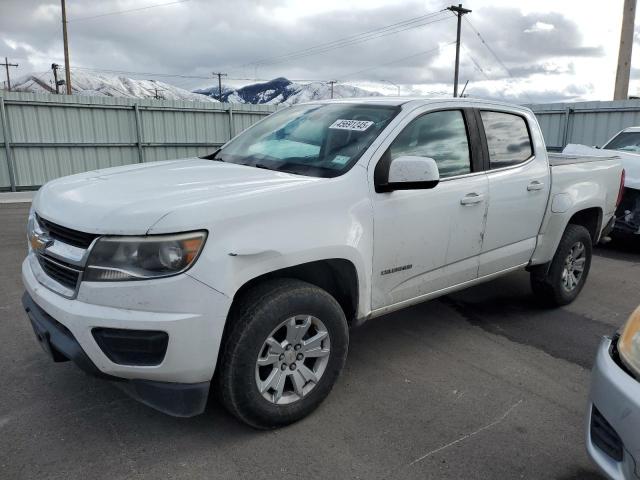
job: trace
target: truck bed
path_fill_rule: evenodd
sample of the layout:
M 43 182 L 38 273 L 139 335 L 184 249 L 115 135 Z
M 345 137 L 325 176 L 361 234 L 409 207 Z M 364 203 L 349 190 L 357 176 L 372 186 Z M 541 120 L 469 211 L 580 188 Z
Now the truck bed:
M 549 162 L 550 166 L 557 166 L 574 164 L 595 162 L 620 158 L 619 156 L 613 155 L 604 155 L 600 156 L 592 155 L 582 155 L 558 153 L 548 153 Z

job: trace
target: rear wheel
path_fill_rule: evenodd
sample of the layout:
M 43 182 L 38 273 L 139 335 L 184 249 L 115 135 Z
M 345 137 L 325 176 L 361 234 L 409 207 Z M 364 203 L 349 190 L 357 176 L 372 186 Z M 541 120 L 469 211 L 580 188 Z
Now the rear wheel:
M 219 387 L 223 403 L 230 412 L 245 423 L 257 428 L 273 428 L 295 422 L 312 412 L 327 396 L 344 366 L 348 345 L 348 331 L 345 316 L 338 302 L 325 291 L 313 285 L 295 279 L 275 279 L 254 288 L 242 298 L 231 319 L 232 327 L 223 347 L 219 376 Z
M 548 269 L 531 271 L 531 283 L 534 294 L 547 304 L 558 306 L 569 304 L 578 296 L 586 281 L 590 267 L 592 255 L 592 239 L 587 229 L 583 226 L 570 224 L 565 231 L 552 261 Z

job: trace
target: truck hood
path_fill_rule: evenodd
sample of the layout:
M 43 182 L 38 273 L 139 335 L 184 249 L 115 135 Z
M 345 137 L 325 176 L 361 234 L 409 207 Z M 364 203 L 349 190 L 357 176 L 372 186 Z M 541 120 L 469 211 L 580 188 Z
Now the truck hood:
M 206 203 L 215 205 L 216 200 L 232 200 L 288 188 L 319 180 L 321 179 L 196 158 L 139 164 L 93 171 L 54 180 L 43 186 L 34 200 L 34 206 L 39 215 L 53 222 L 77 230 L 100 234 L 145 234 L 160 219 L 175 210 L 189 205 Z
M 599 149 L 578 144 L 568 144 L 562 152 L 566 154 L 596 156 L 600 157 L 604 156 L 608 157 L 612 156 L 616 156 L 620 158 L 623 164 L 625 171 L 625 187 L 636 189 L 640 189 L 640 155 L 638 154 L 614 150 Z

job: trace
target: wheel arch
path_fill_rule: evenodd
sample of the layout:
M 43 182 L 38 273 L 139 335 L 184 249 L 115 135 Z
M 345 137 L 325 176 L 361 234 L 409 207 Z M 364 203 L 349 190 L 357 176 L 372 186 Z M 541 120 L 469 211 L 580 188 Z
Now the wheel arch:
M 592 240 L 592 244 L 595 245 L 599 241 L 600 233 L 602 229 L 603 212 L 600 207 L 590 207 L 579 210 L 572 215 L 567 224 L 579 225 L 584 227 L 588 230 Z
M 573 211 L 567 220 L 560 223 L 562 218 L 561 214 L 555 215 L 555 225 L 549 230 L 555 233 L 553 235 L 545 234 L 542 241 L 547 242 L 542 252 L 536 249 L 527 270 L 546 273 L 562 239 L 566 230 L 569 225 L 579 225 L 585 227 L 588 231 L 592 241 L 592 245 L 596 245 L 599 241 L 603 223 L 603 211 L 601 207 L 595 206 L 584 206 Z
M 333 258 L 306 262 L 265 272 L 248 280 L 238 288 L 233 296 L 231 305 L 228 312 L 221 339 L 221 346 L 224 344 L 232 328 L 236 314 L 243 298 L 251 289 L 271 280 L 279 278 L 294 278 L 314 285 L 326 291 L 336 299 L 345 314 L 349 326 L 355 324 L 358 314 L 360 296 L 357 270 L 355 264 L 349 260 L 342 258 Z M 221 361 L 218 357 L 216 372 Z M 219 357 L 224 349 L 220 348 Z
M 354 263 L 344 258 L 327 259 L 312 261 L 269 271 L 250 279 L 237 289 L 233 297 L 232 304 L 229 314 L 229 319 L 232 315 L 233 308 L 244 295 L 249 290 L 257 285 L 275 278 L 294 278 L 311 284 L 323 289 L 333 296 L 340 305 L 350 325 L 357 318 L 360 298 L 358 274 Z

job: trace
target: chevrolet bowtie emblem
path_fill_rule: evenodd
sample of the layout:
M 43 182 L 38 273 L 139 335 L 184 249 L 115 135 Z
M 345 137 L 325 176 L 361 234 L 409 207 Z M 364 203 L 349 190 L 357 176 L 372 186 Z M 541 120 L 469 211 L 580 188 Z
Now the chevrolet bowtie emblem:
M 54 242 L 46 233 L 40 232 L 32 232 L 30 239 L 30 244 L 32 249 L 37 252 L 41 252 L 45 250 L 49 246 Z

